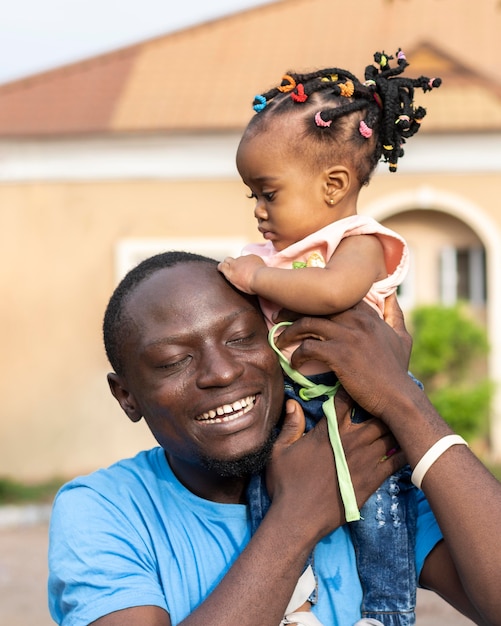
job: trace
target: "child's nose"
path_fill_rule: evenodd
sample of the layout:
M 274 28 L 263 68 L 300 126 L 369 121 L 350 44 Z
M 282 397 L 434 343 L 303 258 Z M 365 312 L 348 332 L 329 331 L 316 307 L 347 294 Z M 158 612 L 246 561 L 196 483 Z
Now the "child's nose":
M 258 200 L 256 203 L 254 210 L 254 215 L 257 220 L 263 220 L 267 219 L 267 212 L 265 208 L 264 203 Z

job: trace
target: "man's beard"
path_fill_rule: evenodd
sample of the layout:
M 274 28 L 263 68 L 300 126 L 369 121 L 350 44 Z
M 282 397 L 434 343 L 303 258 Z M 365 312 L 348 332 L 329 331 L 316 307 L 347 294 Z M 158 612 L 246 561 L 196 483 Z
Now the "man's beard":
M 274 429 L 270 434 L 267 441 L 259 448 L 243 456 L 230 460 L 205 457 L 200 459 L 206 469 L 222 477 L 245 477 L 254 474 L 258 474 L 263 471 L 270 457 L 273 445 L 278 435 L 278 430 Z

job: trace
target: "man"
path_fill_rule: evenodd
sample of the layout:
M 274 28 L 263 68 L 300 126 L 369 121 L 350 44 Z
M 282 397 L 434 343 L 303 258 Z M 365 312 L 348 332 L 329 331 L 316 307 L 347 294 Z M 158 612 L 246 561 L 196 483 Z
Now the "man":
M 52 616 L 60 624 L 167 626 L 171 624 L 278 626 L 306 559 L 314 547 L 320 599 L 314 609 L 325 623 L 344 626 L 360 619 L 360 591 L 349 534 L 345 528 L 332 453 L 324 421 L 303 437 L 304 419 L 297 404 L 288 402 L 279 437 L 273 444 L 283 405 L 282 375 L 268 343 L 265 326 L 255 300 L 234 290 L 217 271 L 215 262 L 182 253 L 166 253 L 149 259 L 129 273 L 110 300 L 104 321 L 105 344 L 114 372 L 109 375 L 110 389 L 132 422 L 144 418 L 161 447 L 68 484 L 56 500 L 51 527 L 49 590 Z M 451 432 L 406 374 L 407 356 L 396 334 L 369 311 L 360 306 L 332 321 L 312 318 L 301 320 L 282 333 L 281 343 L 309 337 L 296 352 L 294 366 L 307 357 L 323 360 L 337 372 L 344 386 L 363 407 L 389 424 L 404 451 L 385 458 L 396 443 L 380 419 L 351 425 L 347 400 L 336 399 L 342 439 L 359 504 L 404 462 L 404 453 L 412 467 L 439 438 Z M 444 533 L 444 542 L 424 500 L 420 504 L 416 560 L 421 583 L 442 593 L 448 600 L 479 624 L 495 624 L 501 607 L 497 591 L 500 560 L 495 539 L 501 511 L 501 488 L 465 446 L 455 446 L 443 454 L 424 476 L 423 485 Z M 261 470 L 273 447 L 266 474 L 274 500 L 255 536 L 250 537 L 245 495 L 249 474 Z M 375 354 L 382 367 L 373 368 Z

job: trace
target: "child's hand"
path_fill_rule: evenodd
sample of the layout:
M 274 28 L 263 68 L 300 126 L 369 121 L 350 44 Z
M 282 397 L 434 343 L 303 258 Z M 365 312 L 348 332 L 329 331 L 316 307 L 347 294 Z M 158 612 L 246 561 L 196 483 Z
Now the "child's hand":
M 263 260 L 257 255 L 247 255 L 236 258 L 226 257 L 218 266 L 218 270 L 236 287 L 245 293 L 252 294 L 256 293 L 253 289 L 253 285 L 257 272 L 266 265 Z

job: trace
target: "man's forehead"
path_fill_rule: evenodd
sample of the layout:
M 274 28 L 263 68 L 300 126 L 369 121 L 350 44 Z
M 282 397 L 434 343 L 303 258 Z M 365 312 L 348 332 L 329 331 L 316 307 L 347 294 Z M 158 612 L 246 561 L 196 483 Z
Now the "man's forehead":
M 201 280 L 205 283 L 217 282 L 219 273 L 215 266 L 203 263 L 186 262 L 158 269 L 142 280 L 133 291 L 141 296 L 146 292 L 153 298 L 160 288 L 165 292 L 171 293 L 173 295 L 185 289 L 189 289 L 191 284 L 200 282 Z
M 187 314 L 194 309 L 201 313 L 201 307 L 233 304 L 237 307 L 241 307 L 244 302 L 248 302 L 247 297 L 234 290 L 214 265 L 206 263 L 190 263 L 186 262 L 160 269 L 141 282 L 130 296 L 127 307 L 133 315 L 145 315 L 147 311 L 153 311 L 159 308 L 184 309 Z

